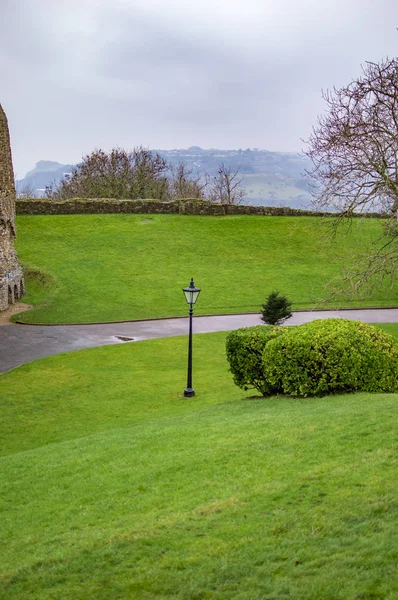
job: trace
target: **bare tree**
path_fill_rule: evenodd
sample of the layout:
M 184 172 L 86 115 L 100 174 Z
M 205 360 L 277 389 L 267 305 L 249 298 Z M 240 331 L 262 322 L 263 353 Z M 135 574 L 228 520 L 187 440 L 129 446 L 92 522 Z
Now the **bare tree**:
M 46 185 L 44 192 L 44 198 L 52 200 L 63 199 L 60 192 L 61 186 L 61 184 L 58 184 L 55 179 L 53 179 L 50 184 Z
M 185 162 L 182 161 L 175 165 L 170 166 L 170 195 L 172 199 L 191 198 L 205 198 L 205 191 L 208 184 L 208 179 L 206 175 L 203 176 L 195 175 L 193 169 L 189 168 Z
M 362 68 L 362 75 L 341 89 L 334 89 L 323 94 L 327 107 L 326 115 L 320 117 L 308 141 L 308 150 L 304 153 L 312 160 L 313 168 L 307 172 L 311 180 L 314 208 L 332 208 L 338 212 L 336 224 L 356 213 L 365 213 L 372 209 L 387 214 L 391 221 L 381 229 L 382 236 L 377 245 L 363 256 L 361 261 L 355 265 L 345 277 L 346 283 L 354 293 L 363 285 L 376 277 L 395 274 L 398 268 L 398 238 L 397 234 L 398 200 L 398 58 L 377 63 L 369 62 Z
M 234 170 L 222 163 L 219 166 L 217 175 L 213 177 L 210 183 L 210 192 L 209 197 L 211 201 L 227 204 L 236 204 L 240 203 L 246 194 L 245 189 L 241 187 L 244 178 L 239 169 Z
M 37 194 L 37 191 L 32 183 L 28 183 L 23 185 L 17 184 L 16 189 L 16 194 L 17 198 L 25 199 L 30 198 L 36 198 Z
M 46 187 L 46 196 L 55 199 L 66 199 L 75 197 L 88 198 L 114 198 L 119 199 L 150 198 L 163 200 L 168 198 L 167 163 L 159 154 L 155 154 L 142 147 L 137 147 L 131 153 L 119 148 L 113 148 L 109 154 L 100 149 L 85 156 L 80 164 L 73 168 L 72 172 L 62 179 L 59 185 L 53 185 Z
M 167 174 L 168 166 L 167 161 L 158 154 L 140 146 L 134 149 L 132 153 L 128 153 L 129 158 L 133 173 L 133 178 L 132 178 L 129 198 L 150 198 L 163 200 L 167 200 L 169 196 L 169 188 Z

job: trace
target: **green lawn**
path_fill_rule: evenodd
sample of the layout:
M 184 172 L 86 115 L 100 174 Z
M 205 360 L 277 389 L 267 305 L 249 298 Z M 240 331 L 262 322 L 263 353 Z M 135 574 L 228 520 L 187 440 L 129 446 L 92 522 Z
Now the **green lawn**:
M 71 216 L 20 216 L 17 220 L 18 231 L 17 248 L 21 261 L 28 269 L 26 302 L 36 304 L 36 309 L 20 315 L 20 319 L 26 322 L 61 323 L 112 321 L 185 315 L 187 310 L 181 290 L 193 275 L 202 292 L 194 314 L 257 312 L 271 290 L 278 289 L 292 300 L 294 309 L 314 307 L 326 297 L 325 285 L 340 273 L 344 265 L 350 264 L 356 251 L 375 239 L 380 231 L 380 224 L 374 220 L 355 221 L 349 235 L 340 234 L 332 247 L 323 236 L 325 229 L 317 218 L 240 216 L 232 217 L 209 217 L 174 215 L 77 215 Z M 333 306 L 383 306 L 396 304 L 398 288 L 391 290 L 379 288 L 365 300 L 355 299 L 350 303 L 344 298 Z
M 235 388 L 228 372 L 224 348 L 226 333 L 194 336 L 194 399 L 184 399 L 187 337 L 173 338 L 79 351 L 36 361 L 1 376 L 0 499 L 0 599 L 19 600 L 154 599 L 277 600 L 395 600 L 398 596 L 398 553 L 397 452 L 398 394 L 359 394 L 301 400 L 278 397 L 263 399 Z M 382 327 L 398 335 L 398 325 Z

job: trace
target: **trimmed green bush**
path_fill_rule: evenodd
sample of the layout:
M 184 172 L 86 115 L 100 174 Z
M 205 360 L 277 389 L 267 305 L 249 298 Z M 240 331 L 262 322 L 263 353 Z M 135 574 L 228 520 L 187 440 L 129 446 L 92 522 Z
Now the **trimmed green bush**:
M 317 320 L 297 327 L 282 327 L 260 326 L 235 330 L 228 334 L 226 342 L 227 356 L 235 384 L 243 390 L 254 388 L 263 395 L 282 394 L 303 397 L 335 393 L 360 391 L 373 392 L 398 392 L 398 340 L 375 327 L 361 322 L 342 319 Z
M 271 392 L 299 396 L 327 395 L 331 393 L 355 391 L 380 392 L 396 392 L 398 388 L 398 342 L 391 336 L 370 325 L 361 322 L 341 319 L 316 320 L 298 327 L 286 328 L 283 336 L 276 336 L 264 347 L 262 376 Z
M 264 395 L 270 394 L 273 390 L 265 379 L 263 365 L 263 353 L 267 343 L 282 335 L 286 328 L 282 327 L 275 327 L 260 325 L 259 326 L 243 328 L 232 331 L 227 335 L 226 342 L 226 352 L 234 382 L 239 387 L 244 390 L 255 389 Z

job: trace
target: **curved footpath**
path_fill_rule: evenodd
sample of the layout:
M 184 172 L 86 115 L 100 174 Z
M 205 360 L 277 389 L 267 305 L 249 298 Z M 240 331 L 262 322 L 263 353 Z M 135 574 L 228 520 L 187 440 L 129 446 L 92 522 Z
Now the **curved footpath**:
M 188 331 L 188 318 L 172 318 L 167 319 L 104 324 L 82 325 L 23 325 L 11 324 L 0 327 L 0 374 L 13 368 L 39 358 L 79 349 L 158 338 L 185 335 Z M 372 323 L 398 323 L 398 308 L 381 309 L 294 312 L 292 317 L 285 324 L 296 325 L 323 318 L 346 318 Z M 259 314 L 236 314 L 238 315 L 204 316 L 194 317 L 193 327 L 194 333 L 205 333 L 230 330 L 262 323 Z

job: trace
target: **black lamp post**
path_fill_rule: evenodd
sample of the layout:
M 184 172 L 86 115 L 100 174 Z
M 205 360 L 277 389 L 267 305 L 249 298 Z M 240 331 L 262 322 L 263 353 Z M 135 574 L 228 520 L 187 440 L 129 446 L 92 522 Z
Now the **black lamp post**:
M 188 355 L 188 368 L 187 383 L 187 387 L 184 391 L 184 397 L 191 397 L 195 395 L 195 391 L 192 387 L 192 326 L 193 306 L 196 302 L 198 298 L 199 294 L 201 290 L 195 287 L 193 277 L 191 279 L 189 287 L 183 288 L 183 290 L 186 300 L 189 305 L 189 332 Z

